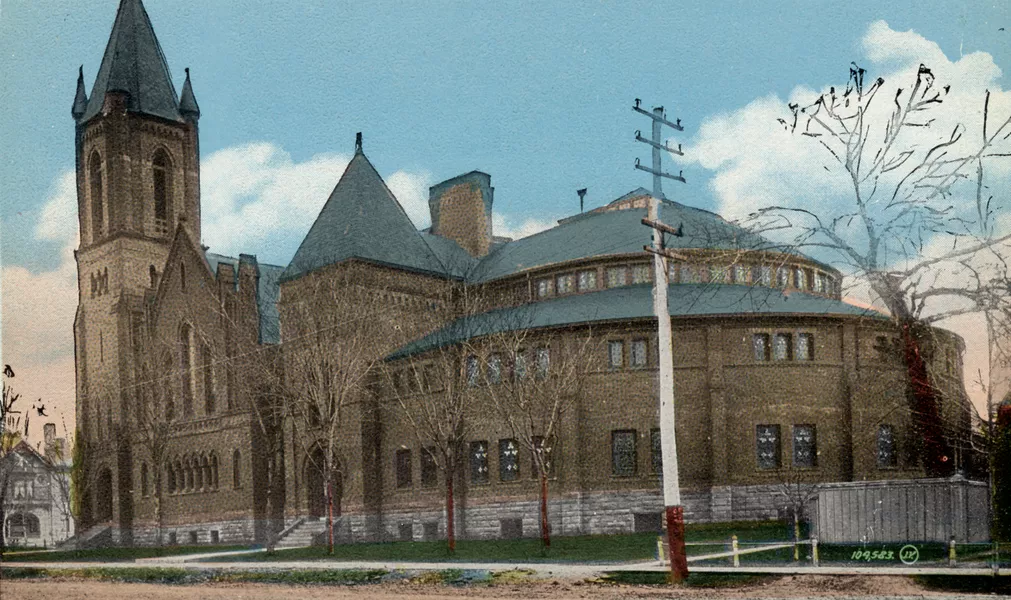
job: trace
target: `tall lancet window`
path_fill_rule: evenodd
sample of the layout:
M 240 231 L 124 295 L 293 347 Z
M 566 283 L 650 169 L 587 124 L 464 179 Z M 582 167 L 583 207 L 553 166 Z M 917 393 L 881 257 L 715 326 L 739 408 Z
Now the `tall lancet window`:
M 89 161 L 89 180 L 90 186 L 91 212 L 92 236 L 93 242 L 101 238 L 104 232 L 105 225 L 104 218 L 104 206 L 105 206 L 102 168 L 101 157 L 97 151 L 93 151 Z
M 171 208 L 172 184 L 171 162 L 166 150 L 160 149 L 155 153 L 152 161 L 155 226 L 156 232 L 160 234 L 167 234 L 169 229 L 168 218 Z
M 193 412 L 192 368 L 192 329 L 190 325 L 184 323 L 180 328 L 179 350 L 180 358 L 181 393 L 182 397 L 183 413 L 186 416 L 191 416 Z

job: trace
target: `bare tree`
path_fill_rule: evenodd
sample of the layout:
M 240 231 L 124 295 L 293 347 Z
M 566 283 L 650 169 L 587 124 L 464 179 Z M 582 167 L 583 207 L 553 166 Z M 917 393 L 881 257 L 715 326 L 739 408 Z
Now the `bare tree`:
M 21 414 L 15 408 L 22 395 L 13 390 L 9 380 L 15 377 L 14 370 L 8 365 L 4 365 L 2 398 L 0 402 L 0 554 L 6 549 L 2 529 L 6 521 L 5 507 L 9 485 L 10 476 L 14 468 L 14 462 L 8 458 L 21 439 Z M 24 427 L 27 432 L 27 415 Z
M 594 339 L 589 329 L 584 333 L 559 331 L 539 332 L 529 328 L 528 319 L 520 315 L 520 322 L 497 328 L 503 330 L 484 339 L 483 367 L 467 364 L 467 377 L 473 381 L 480 376 L 492 412 L 507 426 L 515 440 L 531 454 L 539 483 L 539 503 L 541 539 L 544 549 L 550 548 L 550 531 L 548 517 L 548 483 L 554 471 L 555 450 L 563 439 L 563 425 L 575 403 L 590 360 Z M 484 373 L 482 378 L 476 370 Z
M 384 286 L 370 270 L 354 263 L 346 263 L 325 271 L 308 275 L 292 286 L 292 294 L 286 291 L 280 307 L 285 335 L 284 350 L 285 370 L 292 393 L 287 396 L 286 414 L 302 431 L 298 438 L 306 455 L 313 466 L 321 471 L 326 501 L 326 518 L 329 552 L 333 552 L 335 502 L 339 505 L 343 484 L 352 467 L 355 432 L 360 432 L 361 414 L 370 391 L 370 379 L 398 333 L 397 324 L 384 309 L 387 305 Z
M 850 202 L 836 214 L 789 206 L 767 206 L 750 215 L 758 231 L 785 233 L 796 247 L 821 250 L 841 261 L 847 273 L 866 283 L 886 306 L 901 333 L 904 359 L 909 383 L 909 403 L 918 440 L 922 440 L 926 471 L 934 475 L 949 475 L 955 468 L 949 440 L 942 429 L 937 389 L 929 371 L 929 349 L 925 342 L 932 323 L 960 314 L 979 311 L 982 306 L 1009 302 L 1007 271 L 1000 261 L 988 260 L 1011 236 L 997 232 L 994 217 L 998 210 L 984 183 L 984 161 L 1011 155 L 999 148 L 1011 131 L 1011 117 L 994 126 L 989 121 L 989 92 L 982 100 L 982 136 L 972 142 L 963 123 L 941 132 L 937 123 L 950 87 L 936 84 L 932 71 L 921 65 L 909 89 L 899 87 L 892 98 L 876 101 L 886 87 L 883 78 L 866 85 L 864 69 L 854 65 L 844 90 L 831 89 L 806 106 L 791 104 L 792 118 L 779 120 L 789 132 L 809 139 L 826 152 L 825 170 L 842 173 L 849 186 Z M 886 119 L 874 119 L 879 103 L 892 101 Z M 975 202 L 959 202 L 974 196 Z
M 156 380 L 142 382 L 138 392 L 142 397 L 135 411 L 138 441 L 146 454 L 151 466 L 150 472 L 157 530 L 157 544 L 160 548 L 163 544 L 165 483 L 162 479 L 168 468 L 169 456 L 169 447 L 172 437 L 173 428 L 169 406 L 172 401 L 170 386 L 161 384 Z M 145 478 L 142 485 L 148 485 Z
M 809 471 L 795 469 L 782 470 L 776 486 L 776 493 L 783 498 L 792 520 L 794 542 L 794 561 L 800 560 L 799 545 L 795 543 L 800 541 L 801 531 L 801 522 L 805 518 L 807 506 L 818 496 L 819 486 L 811 482 L 812 477 Z

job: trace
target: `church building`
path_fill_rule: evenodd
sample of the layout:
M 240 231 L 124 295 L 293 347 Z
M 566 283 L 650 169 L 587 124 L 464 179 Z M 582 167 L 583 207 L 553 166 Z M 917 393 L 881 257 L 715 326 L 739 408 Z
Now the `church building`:
M 122 0 L 90 95 L 81 71 L 73 104 L 80 246 L 77 251 L 79 303 L 75 321 L 77 420 L 87 457 L 76 487 L 82 491 L 81 544 L 200 544 L 319 540 L 327 514 L 334 516 L 342 540 L 437 539 L 446 535 L 446 479 L 457 503 L 455 530 L 461 538 L 537 536 L 539 483 L 535 448 L 551 446 L 548 515 L 553 533 L 567 535 L 656 529 L 661 509 L 656 320 L 652 313 L 650 230 L 641 224 L 650 194 L 641 187 L 599 208 L 564 218 L 549 230 L 516 241 L 494 235 L 492 220 L 495 191 L 489 174 L 471 170 L 430 188 L 431 228 L 418 230 L 367 157 L 359 134 L 352 159 L 288 265 L 261 264 L 253 253 L 226 257 L 202 245 L 199 124 L 202 116 L 188 68 L 179 94 L 142 0 Z M 705 210 L 662 199 L 661 217 L 684 231 L 667 244 L 684 257 L 668 263 L 669 306 L 674 338 L 677 448 L 688 522 L 776 518 L 784 509 L 775 491 L 784 481 L 833 482 L 923 477 L 907 400 L 904 367 L 894 348 L 898 333 L 885 315 L 842 301 L 840 271 L 809 257 L 781 248 Z M 506 379 L 549 380 L 581 340 L 587 340 L 571 397 L 552 431 L 520 434 L 483 403 L 497 396 Z M 929 356 L 954 463 L 960 463 L 969 422 L 961 370 L 962 340 L 937 329 Z M 441 407 L 451 393 L 474 400 L 463 412 L 454 451 L 441 457 L 422 434 L 412 407 Z M 523 342 L 510 355 L 494 341 L 522 334 Z

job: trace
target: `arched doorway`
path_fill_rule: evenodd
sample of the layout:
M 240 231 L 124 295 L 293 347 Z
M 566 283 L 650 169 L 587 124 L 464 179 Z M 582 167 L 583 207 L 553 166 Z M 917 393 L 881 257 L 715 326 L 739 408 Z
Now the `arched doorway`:
M 306 458 L 304 469 L 304 477 L 307 499 L 308 516 L 313 517 L 325 517 L 327 509 L 326 492 L 324 488 L 324 450 L 318 447 Z M 331 484 L 333 488 L 333 517 L 341 516 L 342 483 L 338 467 L 331 478 Z
M 107 467 L 100 470 L 96 483 L 94 509 L 94 513 L 95 521 L 99 523 L 110 521 L 113 519 L 113 493 L 112 474 L 110 469 Z

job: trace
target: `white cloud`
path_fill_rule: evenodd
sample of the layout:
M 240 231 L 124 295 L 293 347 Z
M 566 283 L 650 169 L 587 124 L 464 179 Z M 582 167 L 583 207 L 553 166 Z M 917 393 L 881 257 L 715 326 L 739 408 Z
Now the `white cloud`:
M 705 119 L 691 143 L 686 145 L 684 160 L 712 171 L 711 187 L 722 215 L 732 219 L 746 219 L 755 209 L 774 205 L 812 210 L 825 220 L 854 211 L 852 182 L 830 153 L 809 137 L 788 133 L 777 119 L 791 119 L 790 102 L 807 106 L 830 87 L 828 83 L 819 90 L 797 86 L 785 100 L 773 94 L 758 98 L 739 109 Z M 932 71 L 938 91 L 950 85 L 942 103 L 928 113 L 934 120 L 930 127 L 912 128 L 904 133 L 898 143 L 924 152 L 961 125 L 965 132 L 960 143 L 951 149 L 950 156 L 962 155 L 980 143 L 985 94 L 989 90 L 990 133 L 1011 114 L 1011 95 L 1000 86 L 1001 71 L 989 54 L 979 51 L 951 61 L 934 42 L 913 31 L 895 31 L 882 20 L 869 25 L 860 43 L 864 58 L 856 62 L 867 69 L 865 86 L 879 76 L 885 80 L 865 118 L 872 136 L 882 137 L 899 87 L 908 95 L 921 63 Z M 980 364 L 980 344 L 986 345 L 976 320 L 965 318 L 943 323 L 967 340 L 966 373 L 987 372 L 986 363 Z M 1002 191 L 1011 187 L 1011 161 L 1004 159 L 984 161 L 988 190 L 1002 206 L 994 207 L 998 215 L 1011 209 Z M 955 213 L 970 217 L 975 214 L 975 180 L 970 177 L 950 200 Z M 864 285 L 851 282 L 848 293 L 863 303 L 878 305 Z M 952 268 L 937 269 L 937 284 L 950 283 L 966 276 Z M 938 253 L 951 239 L 943 241 L 928 238 L 924 254 Z M 840 63 L 840 80 L 832 82 L 841 93 L 845 82 L 846 64 Z M 886 202 L 870 202 L 870 214 L 884 214 Z M 855 228 L 845 232 L 857 246 L 862 242 L 862 232 Z M 895 248 L 885 260 L 901 265 L 901 257 Z M 930 306 L 934 312 L 954 305 Z M 882 177 L 880 190 L 890 181 Z M 1006 221 L 997 227 L 1011 230 Z M 823 256 L 830 261 L 840 257 Z M 979 394 L 973 394 L 978 406 Z
M 555 225 L 555 221 L 535 219 L 534 218 L 520 219 L 516 219 L 494 211 L 492 216 L 493 232 L 495 236 L 502 236 L 517 239 L 529 236 L 542 231 L 549 229 Z
M 400 170 L 387 177 L 385 182 L 403 207 L 415 226 L 419 229 L 427 228 L 431 221 L 428 201 L 429 197 L 429 189 L 432 185 L 431 176 L 428 172 L 411 172 Z
M 25 412 L 41 398 L 49 418 L 32 414 L 30 437 L 36 441 L 41 439 L 42 424 L 46 421 L 57 422 L 58 434 L 63 434 L 62 419 L 70 431 L 74 426 L 75 384 L 73 349 L 73 324 L 77 302 L 76 262 L 72 253 L 77 244 L 76 178 L 73 171 L 67 171 L 57 177 L 42 208 L 35 234 L 36 239 L 60 243 L 60 263 L 54 270 L 36 273 L 20 266 L 4 266 L 0 280 L 3 290 L 3 362 L 12 365 L 16 374 L 12 384 L 16 392 L 23 394 L 18 409 Z

